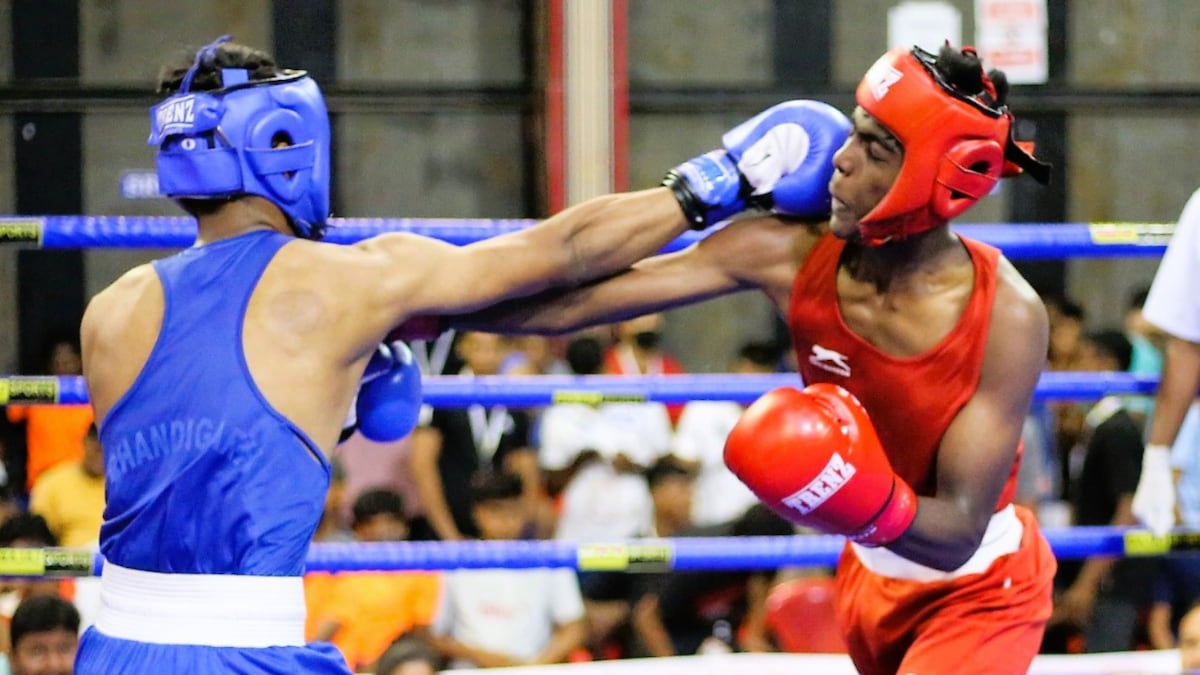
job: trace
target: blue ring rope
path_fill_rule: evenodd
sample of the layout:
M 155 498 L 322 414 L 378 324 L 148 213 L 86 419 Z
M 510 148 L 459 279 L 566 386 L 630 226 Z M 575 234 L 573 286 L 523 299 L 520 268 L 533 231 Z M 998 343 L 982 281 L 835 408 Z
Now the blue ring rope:
M 306 572 L 402 571 L 407 570 L 569 568 L 584 571 L 643 572 L 776 569 L 787 566 L 834 566 L 844 547 L 844 537 L 833 535 L 798 535 L 766 537 L 709 537 L 633 540 L 580 544 L 553 540 L 365 543 L 318 543 L 310 546 L 306 560 Z M 1154 537 L 1144 530 L 1106 526 L 1048 529 L 1043 532 L 1058 560 L 1095 556 L 1153 556 L 1200 549 L 1200 532 L 1177 531 L 1166 537 Z M 100 554 L 81 549 L 50 548 L 42 549 L 0 549 L 0 577 L 80 577 L 100 574 L 104 561 Z
M 424 376 L 422 380 L 423 402 L 435 407 L 462 408 L 475 404 L 535 407 L 559 403 L 649 402 L 684 403 L 695 400 L 724 400 L 748 403 L 774 388 L 801 385 L 798 375 L 785 373 L 769 375 L 702 374 L 643 377 L 607 375 L 595 376 L 482 376 L 471 378 L 452 376 Z M 1154 395 L 1159 380 L 1158 376 L 1103 372 L 1048 372 L 1042 374 L 1034 397 L 1035 401 L 1060 400 L 1094 400 L 1110 395 Z M 0 404 L 81 404 L 90 402 L 84 380 L 81 376 L 0 376 Z
M 1161 255 L 1174 230 L 1172 223 L 1031 223 L 1027 224 L 980 224 L 955 226 L 955 231 L 1000 248 L 1009 259 L 1059 259 L 1067 257 L 1155 257 Z M 196 231 L 194 220 L 183 217 L 116 216 L 0 216 L 0 242 L 35 244 L 43 248 L 186 248 L 193 243 Z M 385 232 L 409 232 L 437 238 L 460 245 L 530 226 L 537 221 L 525 219 L 503 219 L 333 218 L 326 240 L 346 245 Z M 664 251 L 679 250 L 703 237 L 703 233 L 688 232 L 667 246 Z

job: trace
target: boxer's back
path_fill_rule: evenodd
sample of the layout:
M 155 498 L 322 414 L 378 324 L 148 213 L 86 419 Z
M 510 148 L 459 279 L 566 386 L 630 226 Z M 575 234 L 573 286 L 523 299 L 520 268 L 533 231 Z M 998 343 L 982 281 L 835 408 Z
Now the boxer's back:
M 157 337 L 137 376 L 119 399 L 112 403 L 101 423 L 101 439 L 106 451 L 107 504 L 100 542 L 106 559 L 123 567 L 148 571 L 220 574 L 297 575 L 322 508 L 329 468 L 326 458 L 309 436 L 270 404 L 251 375 L 242 341 L 247 309 L 264 272 L 280 248 L 294 239 L 271 231 L 254 231 L 188 250 L 153 264 L 161 287 L 163 312 Z

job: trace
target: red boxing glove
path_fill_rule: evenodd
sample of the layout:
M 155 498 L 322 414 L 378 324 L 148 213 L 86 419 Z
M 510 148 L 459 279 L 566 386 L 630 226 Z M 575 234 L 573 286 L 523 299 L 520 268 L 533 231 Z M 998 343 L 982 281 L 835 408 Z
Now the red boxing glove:
M 893 472 L 869 417 L 859 401 L 845 389 L 831 384 L 814 384 L 801 391 L 788 387 L 778 388 L 762 396 L 745 411 L 727 438 L 724 453 L 725 464 L 769 507 L 790 521 L 833 534 L 841 534 L 865 546 L 885 545 L 901 536 L 915 518 L 917 499 L 911 487 Z

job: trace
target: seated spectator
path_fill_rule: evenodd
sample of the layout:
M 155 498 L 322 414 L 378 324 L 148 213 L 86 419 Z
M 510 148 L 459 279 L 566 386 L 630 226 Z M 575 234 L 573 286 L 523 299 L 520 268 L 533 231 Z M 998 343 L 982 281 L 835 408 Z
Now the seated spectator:
M 81 460 L 66 460 L 47 470 L 42 474 L 31 494 L 30 511 L 43 517 L 62 547 L 89 547 L 97 545 L 105 507 L 104 478 L 104 458 L 96 427 L 93 423 L 88 429 L 84 441 L 84 454 Z
M 395 637 L 414 629 L 425 627 L 431 623 L 437 603 L 439 582 L 436 574 L 424 572 L 344 572 L 326 577 L 319 591 L 320 597 L 311 597 L 309 610 L 316 630 L 310 638 L 316 641 L 329 641 L 339 648 L 352 669 L 369 670 Z M 407 536 L 403 499 L 397 493 L 387 488 L 363 492 L 354 502 L 352 531 L 357 542 L 402 542 Z
M 331 477 L 322 514 L 313 538 L 313 542 L 328 543 L 343 543 L 353 541 L 353 534 L 346 528 L 343 510 L 346 497 L 347 485 L 346 471 L 340 458 L 335 458 L 331 463 Z
M 432 675 L 440 669 L 440 659 L 434 649 L 424 638 L 410 633 L 397 638 L 388 648 L 380 658 L 374 675 Z
M 501 373 L 509 375 L 563 375 L 572 374 L 567 362 L 555 355 L 552 340 L 546 336 L 529 335 L 511 338 L 514 348 L 501 367 Z
M 704 496 L 692 502 L 692 520 L 695 525 L 711 525 L 732 521 L 758 502 L 753 493 L 726 467 L 723 457 L 725 440 L 745 409 L 743 405 L 730 401 L 692 401 L 684 407 L 676 428 L 673 452 L 678 458 L 694 463 L 697 468 L 696 493 Z M 737 374 L 769 374 L 777 371 L 781 360 L 780 349 L 774 343 L 748 342 L 741 347 L 729 370 Z
M 13 615 L 10 626 L 12 646 L 8 664 L 11 675 L 70 675 L 73 671 L 80 627 L 80 616 L 71 603 L 58 596 L 33 596 L 20 604 Z
M 1152 604 L 1148 614 L 1146 627 L 1151 647 L 1158 649 L 1167 649 L 1176 647 L 1182 618 L 1200 599 L 1200 557 L 1185 552 L 1177 554 L 1169 554 L 1157 560 L 1158 566 L 1153 582 Z
M 714 639 L 726 644 L 726 648 L 744 651 L 764 651 L 773 649 L 766 622 L 766 602 L 773 573 L 747 570 L 723 570 L 704 572 L 676 572 L 658 575 L 645 575 L 641 581 L 644 591 L 633 609 L 633 623 L 638 643 L 637 651 L 653 656 L 695 655 L 706 642 L 711 644 Z M 793 533 L 792 525 L 760 505 L 748 509 L 737 521 L 721 525 L 685 528 L 673 536 L 787 536 Z
M 26 599 L 38 595 L 56 595 L 73 600 L 74 586 L 71 579 L 10 579 L 0 582 L 0 618 L 11 617 L 17 606 Z M 59 546 L 58 542 L 50 530 L 44 518 L 35 514 L 19 513 L 0 524 L 0 548 L 41 548 Z
M 1200 668 L 1200 603 L 1192 607 L 1182 618 L 1179 625 L 1179 646 L 1181 661 L 1181 667 L 1184 672 L 1193 673 Z
M 682 531 L 692 526 L 691 514 L 694 493 L 695 473 L 690 466 L 673 456 L 669 455 L 661 458 L 646 471 L 646 479 L 651 495 L 654 517 L 654 537 L 674 537 Z
M 585 637 L 584 610 L 574 571 L 567 569 L 535 568 L 521 569 L 454 570 L 446 572 L 440 605 L 432 629 L 433 643 L 455 668 L 490 667 L 560 663 L 583 645 Z M 472 514 L 483 540 L 510 540 L 519 538 L 528 521 L 521 502 L 522 480 L 514 474 L 502 472 L 480 472 L 471 481 Z

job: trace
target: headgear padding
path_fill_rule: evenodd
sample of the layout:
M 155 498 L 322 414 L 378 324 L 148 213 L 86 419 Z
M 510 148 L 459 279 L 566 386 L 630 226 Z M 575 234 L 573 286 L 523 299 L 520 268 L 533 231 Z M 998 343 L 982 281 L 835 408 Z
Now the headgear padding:
M 856 89 L 857 104 L 898 139 L 904 150 L 903 163 L 891 189 L 876 206 L 859 221 L 865 243 L 877 245 L 931 229 L 962 213 L 987 193 L 1006 172 L 1006 158 L 1032 170 L 1036 161 L 1013 143 L 1010 134 L 1013 117 L 1006 106 L 996 104 L 996 90 L 986 74 L 981 71 L 983 91 L 969 94 L 951 86 L 934 66 L 935 56 L 916 47 L 911 50 L 890 50 L 870 68 Z M 1040 172 L 1030 172 L 1043 181 Z M 1009 167 L 1015 174 L 1017 165 Z
M 221 68 L 222 89 L 191 93 L 191 83 L 199 67 L 212 67 L 219 44 L 229 38 L 225 36 L 199 51 L 178 92 L 150 109 L 151 131 L 147 144 L 158 147 L 157 166 L 160 193 L 172 198 L 220 199 L 252 194 L 270 200 L 284 212 L 299 237 L 321 239 L 330 211 L 330 135 L 328 115 L 319 86 L 303 71 L 284 71 L 269 80 L 250 80 L 247 69 Z

